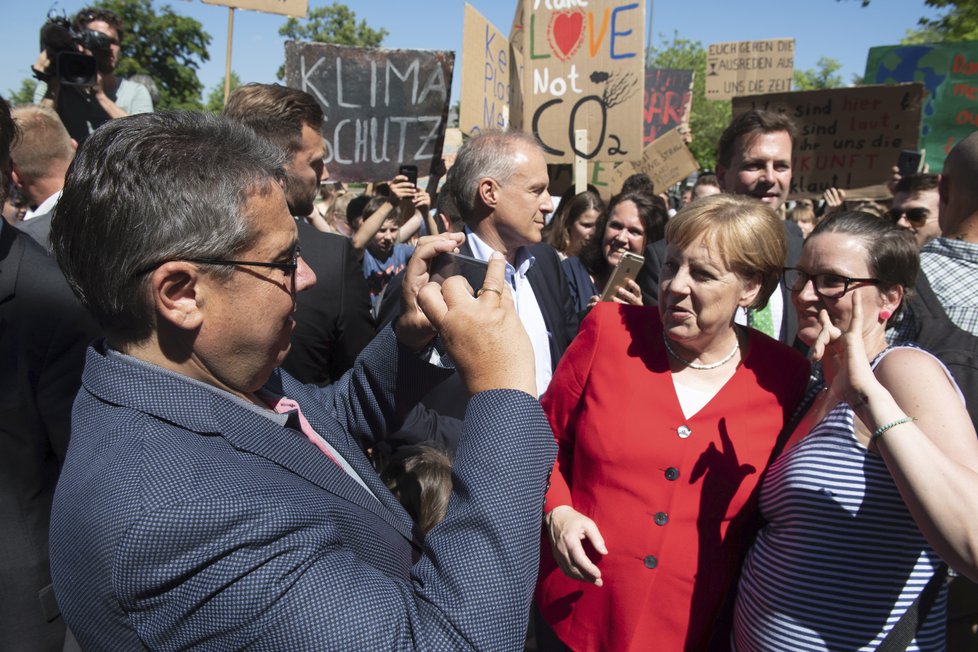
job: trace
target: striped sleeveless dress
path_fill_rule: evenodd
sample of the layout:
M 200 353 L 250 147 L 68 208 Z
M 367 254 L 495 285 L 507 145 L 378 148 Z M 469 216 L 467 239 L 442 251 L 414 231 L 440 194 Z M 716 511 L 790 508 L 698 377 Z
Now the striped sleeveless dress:
M 846 403 L 837 404 L 804 438 L 780 456 L 769 469 L 762 486 L 759 506 L 766 521 L 745 561 L 736 602 L 733 638 L 737 652 L 768 650 L 801 651 L 873 651 L 916 598 L 942 562 L 923 537 L 904 504 L 882 459 L 861 445 L 854 434 L 854 413 Z M 944 586 L 908 651 L 945 649 L 946 592 Z M 887 353 L 889 349 L 873 360 L 873 367 Z

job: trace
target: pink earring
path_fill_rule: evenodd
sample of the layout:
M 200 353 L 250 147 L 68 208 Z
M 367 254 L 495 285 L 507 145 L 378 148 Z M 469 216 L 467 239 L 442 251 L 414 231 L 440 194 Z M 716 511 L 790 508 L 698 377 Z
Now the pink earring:
M 879 314 L 880 319 L 885 322 L 892 316 L 892 312 L 888 310 L 881 310 Z

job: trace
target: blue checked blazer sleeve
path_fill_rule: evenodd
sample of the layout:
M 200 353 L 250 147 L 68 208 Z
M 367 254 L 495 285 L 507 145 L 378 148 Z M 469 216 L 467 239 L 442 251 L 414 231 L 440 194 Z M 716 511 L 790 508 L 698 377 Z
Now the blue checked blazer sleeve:
M 401 357 L 391 336 L 381 335 L 335 389 L 304 389 L 283 373 L 281 385 L 294 390 L 308 419 L 347 458 L 376 496 L 371 496 L 303 438 L 258 415 L 255 422 L 225 404 L 181 394 L 178 385 L 144 372 L 104 367 L 91 351 L 84 389 L 75 410 L 73 438 L 55 502 L 52 530 L 52 567 L 57 595 L 67 621 L 86 650 L 154 649 L 263 650 L 521 650 L 538 561 L 541 505 L 556 448 L 538 401 L 518 391 L 492 391 L 477 395 L 470 401 L 454 469 L 454 488 L 446 520 L 429 533 L 419 553 L 407 516 L 383 487 L 352 440 L 352 432 L 395 417 L 401 409 L 392 389 L 394 380 L 414 381 L 423 392 L 433 379 Z M 170 401 L 165 418 L 158 403 Z

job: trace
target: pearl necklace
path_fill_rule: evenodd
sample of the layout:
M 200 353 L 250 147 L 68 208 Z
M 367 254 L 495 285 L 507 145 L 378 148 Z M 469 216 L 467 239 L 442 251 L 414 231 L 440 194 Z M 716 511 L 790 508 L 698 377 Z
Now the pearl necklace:
M 673 350 L 665 333 L 663 331 L 663 341 L 668 352 L 674 359 L 692 369 L 699 370 L 712 370 L 724 365 L 734 357 L 740 348 L 740 342 L 736 342 L 734 348 L 722 359 L 716 362 L 707 364 L 696 363 L 685 359 L 681 357 Z

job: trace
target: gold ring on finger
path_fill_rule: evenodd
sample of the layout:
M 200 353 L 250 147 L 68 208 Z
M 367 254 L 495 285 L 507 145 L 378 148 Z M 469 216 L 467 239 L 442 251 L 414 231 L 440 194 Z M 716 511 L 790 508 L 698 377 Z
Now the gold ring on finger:
M 480 297 L 486 292 L 493 292 L 497 294 L 501 297 L 502 291 L 499 289 L 491 287 L 481 287 L 477 292 L 475 296 Z

